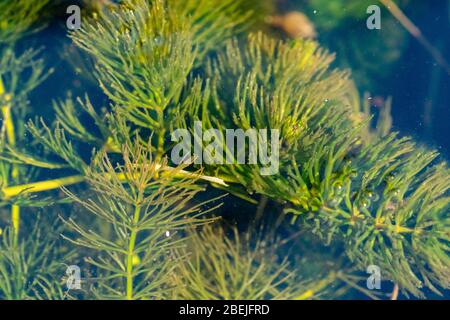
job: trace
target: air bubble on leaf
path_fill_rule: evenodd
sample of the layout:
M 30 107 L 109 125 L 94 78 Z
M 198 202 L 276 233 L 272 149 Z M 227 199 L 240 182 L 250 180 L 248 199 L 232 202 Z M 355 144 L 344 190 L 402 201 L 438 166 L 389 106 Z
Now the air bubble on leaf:
M 391 190 L 390 193 L 392 195 L 395 197 L 398 197 L 400 194 L 400 190 L 399 188 L 395 188 Z
M 371 204 L 371 201 L 369 199 L 365 198 L 364 198 L 360 200 L 359 203 L 362 208 L 369 208 Z
M 392 182 L 395 178 L 395 174 L 391 172 L 391 173 L 388 174 L 385 178 L 386 181 L 388 182 Z
M 160 36 L 154 38 L 154 43 L 158 46 L 162 45 L 163 41 L 163 38 Z
M 334 190 L 333 189 L 334 193 L 334 194 L 338 196 L 343 194 L 344 190 L 344 189 L 343 185 L 341 181 L 338 181 L 333 184 Z
M 373 192 L 372 195 L 371 200 L 374 201 L 378 201 L 380 198 L 379 194 L 375 192 Z
M 346 166 L 350 166 L 352 162 L 352 158 L 347 156 L 347 158 L 346 156 L 343 160 L 343 165 Z
M 370 189 L 369 189 L 365 191 L 365 196 L 371 200 L 372 201 L 378 201 L 379 199 L 379 195 L 377 193 Z

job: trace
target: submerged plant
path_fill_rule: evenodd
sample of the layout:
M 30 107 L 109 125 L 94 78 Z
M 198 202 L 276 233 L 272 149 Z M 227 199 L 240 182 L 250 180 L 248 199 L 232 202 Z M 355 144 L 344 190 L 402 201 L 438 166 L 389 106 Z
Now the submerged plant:
M 8 151 L 24 140 L 25 130 L 24 122 L 17 120 L 27 117 L 30 111 L 26 99 L 27 95 L 45 79 L 47 74 L 44 70 L 43 60 L 37 58 L 38 51 L 30 49 L 20 54 L 15 54 L 15 43 L 24 36 L 26 32 L 36 31 L 35 23 L 49 0 L 43 0 L 32 2 L 19 0 L 12 3 L 0 2 L 0 104 L 2 119 L 2 124 L 0 130 L 0 152 L 8 158 Z M 11 184 L 16 184 L 29 174 L 26 169 L 14 163 L 0 160 L 0 186 L 4 188 Z M 20 224 L 20 207 L 12 201 L 11 206 L 11 218 L 13 229 L 12 233 L 16 243 Z
M 181 260 L 173 272 L 173 299 L 204 300 L 264 300 L 273 299 L 280 300 L 293 299 L 302 300 L 318 297 L 333 281 L 337 281 L 338 275 L 331 272 L 325 277 L 321 279 L 299 279 L 299 275 L 295 273 L 289 265 L 287 257 L 282 258 L 277 255 L 282 242 L 257 239 L 252 232 L 247 232 L 241 235 L 236 228 L 231 229 L 230 235 L 225 234 L 227 229 L 217 225 L 207 225 L 200 230 L 191 229 L 186 248 L 183 252 L 189 258 Z
M 66 294 L 63 282 L 60 275 L 64 272 L 64 264 L 70 263 L 70 261 L 74 256 L 74 252 L 70 250 L 66 250 L 61 247 L 58 242 L 60 241 L 58 231 L 62 231 L 61 227 L 48 221 L 38 221 L 28 230 L 28 234 L 17 245 L 14 230 L 9 229 L 5 230 L 1 236 L 0 255 L 0 299 L 18 300 L 41 299 L 64 299 Z
M 99 220 L 103 233 L 83 226 L 71 219 L 67 223 L 79 236 L 73 243 L 101 253 L 95 258 L 88 258 L 87 262 L 96 268 L 96 273 L 101 275 L 93 291 L 96 298 L 139 299 L 164 298 L 165 277 L 176 266 L 176 261 L 168 253 L 179 245 L 181 239 L 175 235 L 189 226 L 207 222 L 205 218 L 200 217 L 212 209 L 201 211 L 203 203 L 187 206 L 199 189 L 195 185 L 195 174 L 186 179 L 175 181 L 173 177 L 177 175 L 181 169 L 175 169 L 168 172 L 164 170 L 165 164 L 153 162 L 150 154 L 139 141 L 134 141 L 134 147 L 125 146 L 123 152 L 123 165 L 114 166 L 106 154 L 100 155 L 92 170 L 87 173 L 87 181 L 98 195 L 93 199 L 83 200 L 68 191 L 66 191 L 73 200 L 80 203 Z
M 393 281 L 407 294 L 423 296 L 424 287 L 438 292 L 450 287 L 448 246 L 449 236 L 449 197 L 450 173 L 446 163 L 436 163 L 437 154 L 389 131 L 389 116 L 383 113 L 384 127 L 372 130 L 366 106 L 361 106 L 348 72 L 330 68 L 334 57 L 312 40 L 279 41 L 260 33 L 247 32 L 258 15 L 245 9 L 244 1 L 172 1 L 129 0 L 100 9 L 80 30 L 71 32 L 71 39 L 94 61 L 96 78 L 111 107 L 101 108 L 86 95 L 84 99 L 57 101 L 54 105 L 56 120 L 52 126 L 44 119 L 27 122 L 29 145 L 11 140 L 11 127 L 24 138 L 25 126 L 18 116 L 3 115 L 1 149 L 1 205 L 12 206 L 12 225 L 18 246 L 26 239 L 19 231 L 18 206 L 49 205 L 64 198 L 59 191 L 62 187 L 69 199 L 84 208 L 83 215 L 66 219 L 65 243 L 58 250 L 76 250 L 85 260 L 95 277 L 95 283 L 85 297 L 129 299 L 170 298 L 203 299 L 311 298 L 337 281 L 357 279 L 339 272 L 319 280 L 304 279 L 304 287 L 296 284 L 301 275 L 301 269 L 287 267 L 298 252 L 285 252 L 286 258 L 269 258 L 261 253 L 261 247 L 245 244 L 237 231 L 230 236 L 220 229 L 205 228 L 187 240 L 186 233 L 194 225 L 210 222 L 200 209 L 206 204 L 193 196 L 208 197 L 208 192 L 200 192 L 206 184 L 252 203 L 257 203 L 257 195 L 273 201 L 290 223 L 290 230 L 302 230 L 320 238 L 326 244 L 343 250 L 352 269 L 363 271 L 370 265 L 379 266 L 385 279 Z M 211 139 L 224 154 L 234 154 L 223 135 L 226 129 L 278 130 L 280 144 L 278 170 L 267 175 L 266 164 L 237 163 L 236 159 L 230 164 L 198 163 L 195 158 L 180 168 L 169 160 L 175 144 L 170 133 L 179 128 L 194 133 L 197 123 L 205 130 L 217 129 Z M 1 63 L 1 76 L 6 83 L 1 102 L 8 111 L 45 77 L 41 63 L 29 56 L 33 63 L 23 64 L 32 70 L 23 76 L 20 88 L 14 89 L 22 70 L 11 63 Z M 0 288 L 9 286 L 5 279 L 0 278 Z M 46 180 L 49 173 L 57 177 Z
M 49 0 L 39 0 L 35 1 L 21 0 L 11 2 L 9 1 L 0 1 L 0 44 L 10 44 L 15 42 L 25 35 L 29 33 L 38 31 L 43 26 L 39 26 L 35 23 L 42 17 L 43 8 L 49 3 Z
M 372 1 L 368 0 L 352 1 L 337 0 L 333 1 L 319 0 L 293 0 L 288 2 L 286 9 L 305 12 L 312 21 L 316 29 L 321 43 L 337 53 L 337 62 L 341 67 L 352 68 L 352 76 L 357 82 L 358 88 L 374 92 L 378 92 L 383 89 L 375 85 L 384 82 L 393 76 L 390 72 L 406 51 L 408 43 L 407 32 L 398 26 L 398 22 L 383 8 L 382 1 Z M 382 9 L 382 29 L 377 31 L 366 29 L 366 21 L 368 17 L 367 10 L 371 5 L 379 5 Z M 403 7 L 409 4 L 417 8 L 417 3 L 411 4 L 410 0 L 396 0 L 397 4 Z M 370 51 L 370 58 L 364 53 Z M 355 30 L 349 33 L 348 30 Z

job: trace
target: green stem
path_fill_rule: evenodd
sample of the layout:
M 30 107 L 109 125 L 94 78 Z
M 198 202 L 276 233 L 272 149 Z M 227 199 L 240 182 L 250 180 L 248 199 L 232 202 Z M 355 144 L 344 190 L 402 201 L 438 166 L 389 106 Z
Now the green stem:
M 11 146 L 14 146 L 16 143 L 15 131 L 11 113 L 11 105 L 12 104 L 8 103 L 1 107 L 6 134 L 8 141 Z M 16 205 L 12 205 L 11 210 L 11 219 L 14 232 L 14 243 L 17 245 L 20 226 L 20 207 Z M 17 178 L 19 174 L 19 170 L 16 165 L 12 165 L 12 170 L 11 175 L 13 179 Z M 5 94 L 5 88 L 2 80 L 0 76 L 0 96 Z M 10 95 L 5 95 L 7 102 L 11 99 Z
M 164 153 L 164 140 L 166 132 L 164 121 L 164 111 L 162 110 L 158 112 L 158 121 L 160 125 L 160 129 L 158 133 L 157 149 L 156 156 L 156 163 L 160 163 L 163 155 Z
M 431 55 L 438 64 L 450 75 L 450 65 L 440 51 L 435 47 L 432 44 L 422 33 L 420 29 L 409 19 L 397 5 L 396 3 L 391 0 L 379 0 L 400 23 L 408 32 L 418 40 Z
M 17 245 L 18 241 L 18 237 L 20 229 L 20 207 L 17 205 L 12 205 L 11 210 L 11 214 L 12 222 L 14 233 L 14 244 Z
M 133 259 L 135 254 L 134 251 L 136 243 L 136 240 L 138 232 L 136 226 L 139 221 L 140 213 L 140 209 L 141 211 L 140 205 L 137 204 L 134 212 L 133 219 L 133 223 L 127 255 L 126 283 L 126 296 L 127 300 L 133 300 Z
M 84 181 L 85 177 L 81 175 L 76 175 L 55 179 L 37 182 L 21 185 L 6 187 L 0 190 L 0 194 L 2 198 L 6 200 L 21 194 L 28 194 L 42 192 L 57 189 L 61 187 L 80 183 Z M 235 181 L 229 181 L 218 177 L 210 176 L 203 175 L 179 169 L 175 176 L 181 178 L 190 177 L 195 178 L 209 182 L 214 184 L 223 186 L 228 187 L 227 182 L 233 183 Z M 165 167 L 161 170 L 167 171 L 178 170 L 170 167 Z M 125 180 L 125 177 L 119 176 L 120 180 Z
M 81 175 L 77 175 L 75 176 L 70 176 L 62 178 L 43 181 L 20 185 L 3 188 L 1 191 L 1 195 L 2 195 L 4 199 L 9 199 L 15 196 L 22 194 L 28 194 L 35 193 L 57 189 L 63 186 L 73 185 L 84 181 L 85 177 Z

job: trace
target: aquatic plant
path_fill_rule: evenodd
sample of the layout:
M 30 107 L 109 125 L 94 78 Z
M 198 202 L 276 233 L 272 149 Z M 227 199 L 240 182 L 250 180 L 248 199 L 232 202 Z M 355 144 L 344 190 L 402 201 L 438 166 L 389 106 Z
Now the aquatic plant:
M 188 226 L 191 227 L 209 220 L 199 217 L 214 209 L 200 210 L 205 203 L 187 206 L 200 189 L 194 185 L 196 181 L 195 174 L 182 180 L 175 181 L 174 177 L 183 169 L 164 171 L 166 164 L 154 162 L 147 148 L 138 139 L 132 148 L 126 143 L 123 150 L 123 165 L 114 166 L 105 152 L 97 159 L 98 163 L 92 165 L 94 171 L 89 170 L 85 178 L 99 196 L 84 201 L 66 189 L 68 196 L 83 206 L 98 219 L 102 226 L 101 230 L 92 230 L 92 224 L 84 227 L 72 219 L 67 224 L 80 236 L 74 240 L 68 240 L 77 245 L 100 251 L 96 258 L 88 258 L 87 262 L 96 268 L 101 277 L 93 288 L 93 295 L 98 298 L 119 299 L 140 299 L 163 298 L 161 294 L 166 283 L 165 278 L 177 264 L 177 260 L 172 258 L 166 253 L 180 245 L 181 239 L 175 235 Z
M 206 184 L 252 203 L 260 197 L 271 199 L 291 223 L 290 229 L 301 230 L 318 237 L 327 245 L 343 248 L 352 270 L 364 271 L 370 264 L 379 266 L 385 279 L 395 282 L 404 293 L 422 297 L 425 288 L 437 292 L 450 287 L 448 246 L 449 236 L 449 192 L 450 173 L 446 163 L 437 163 L 437 154 L 389 131 L 388 114 L 382 115 L 380 122 L 385 127 L 372 128 L 367 108 L 362 105 L 347 71 L 334 70 L 330 67 L 334 57 L 312 40 L 280 41 L 262 34 L 247 32 L 258 15 L 244 9 L 243 1 L 170 1 L 128 0 L 101 10 L 70 36 L 74 42 L 94 60 L 96 80 L 111 105 L 102 109 L 88 97 L 54 102 L 56 121 L 51 125 L 43 119 L 27 122 L 28 137 L 21 117 L 3 114 L 1 161 L 1 204 L 12 208 L 12 228 L 6 232 L 16 240 L 2 244 L 1 250 L 23 245 L 33 234 L 20 233 L 18 207 L 50 205 L 67 199 L 80 205 L 61 205 L 63 209 L 84 214 L 63 213 L 65 242 L 53 246 L 59 255 L 69 252 L 85 259 L 95 284 L 81 298 L 143 299 L 177 297 L 190 298 L 312 298 L 328 287 L 357 278 L 337 272 L 322 279 L 301 277 L 302 270 L 288 264 L 296 253 L 288 250 L 280 260 L 261 255 L 261 246 L 242 243 L 238 230 L 229 235 L 222 230 L 207 226 L 196 233 L 192 225 L 210 223 L 209 210 L 194 196 L 209 195 L 201 191 Z M 171 132 L 180 128 L 193 132 L 197 120 L 205 129 L 279 129 L 280 135 L 279 173 L 266 175 L 262 164 L 211 165 L 191 163 L 180 167 L 169 161 L 172 148 Z M 1 97 L 5 110 L 16 109 L 29 91 L 45 78 L 42 63 L 31 55 L 23 66 L 34 71 L 23 73 L 11 63 L 1 63 L 0 75 L 5 84 Z M 10 270 L 8 254 L 0 257 L 0 298 L 11 298 Z M 31 298 L 59 298 L 61 291 L 57 285 L 51 290 Z M 21 87 L 16 89 L 7 74 L 21 78 Z M 15 143 L 10 132 L 20 132 L 21 143 Z M 225 143 L 220 146 L 227 153 L 233 153 Z M 47 289 L 54 282 L 43 280 Z M 226 141 L 218 132 L 216 141 Z M 216 269 L 207 269 L 209 263 L 217 265 Z M 296 283 L 298 278 L 304 279 L 300 288 Z M 27 257 L 26 246 L 20 256 Z M 271 280 L 261 286 L 262 278 Z M 245 278 L 251 272 L 255 278 Z M 44 179 L 50 174 L 56 178 Z
M 43 9 L 49 2 L 49 0 L 40 0 L 34 1 L 22 0 L 18 0 L 13 2 L 3 1 L 0 2 L 0 44 L 9 44 L 14 42 L 32 32 L 36 32 L 44 26 L 37 24 L 43 13 Z
M 199 230 L 191 229 L 185 254 L 190 258 L 182 260 L 173 273 L 174 299 L 203 300 L 232 300 L 247 299 L 251 300 L 286 299 L 298 299 L 309 298 L 313 295 L 307 284 L 302 282 L 295 278 L 295 274 L 289 270 L 287 259 L 277 257 L 276 251 L 277 243 L 258 239 L 255 245 L 252 234 L 247 232 L 240 236 L 238 229 L 232 229 L 231 236 L 227 236 L 224 228 L 208 225 Z M 318 294 L 320 290 L 314 289 L 314 294 Z M 324 281 L 330 283 L 331 279 Z
M 388 71 L 400 60 L 406 49 L 408 44 L 407 32 L 402 28 L 398 28 L 398 22 L 385 10 L 381 3 L 366 0 L 347 2 L 340 0 L 334 1 L 313 0 L 293 1 L 292 9 L 297 10 L 306 10 L 318 29 L 320 42 L 338 53 L 337 60 L 340 66 L 347 68 L 352 68 L 354 78 L 357 82 L 358 87 L 363 90 L 369 90 L 373 92 L 379 92 L 382 88 L 376 87 L 377 80 L 388 79 L 391 75 Z M 379 5 L 382 9 L 382 29 L 374 31 L 366 29 L 367 8 L 372 5 Z M 403 7 L 408 5 L 408 0 L 396 2 Z M 364 53 L 364 49 L 371 53 L 370 59 Z M 358 32 L 348 32 L 348 30 L 358 30 Z
M 4 152 L 22 141 L 25 133 L 25 127 L 23 122 L 16 119 L 22 119 L 28 115 L 30 111 L 26 102 L 26 95 L 44 81 L 48 73 L 44 71 L 43 60 L 37 58 L 38 52 L 32 49 L 27 50 L 20 54 L 15 54 L 14 44 L 28 32 L 36 31 L 35 23 L 48 0 L 43 0 L 32 3 L 28 1 L 17 1 L 13 3 L 0 2 L 0 18 L 1 22 L 0 29 L 0 104 L 2 116 L 2 124 L 0 134 L 0 152 Z M 26 174 L 22 168 L 2 160 L 0 164 L 1 177 L 0 184 L 2 188 L 12 184 L 17 184 Z M 11 208 L 11 220 L 16 234 L 18 233 L 20 208 L 13 204 Z

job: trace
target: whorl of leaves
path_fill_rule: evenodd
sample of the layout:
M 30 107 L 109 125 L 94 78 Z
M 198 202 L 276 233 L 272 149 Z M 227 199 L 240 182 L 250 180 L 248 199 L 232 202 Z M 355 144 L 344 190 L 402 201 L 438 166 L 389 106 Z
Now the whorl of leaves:
M 188 173 L 202 170 L 202 175 L 208 175 L 214 186 L 253 202 L 255 192 L 279 203 L 298 227 L 320 236 L 326 244 L 343 245 L 348 258 L 362 271 L 371 263 L 380 266 L 383 274 L 402 288 L 405 293 L 421 296 L 424 287 L 437 291 L 449 288 L 449 199 L 450 173 L 447 163 L 437 163 L 437 154 L 389 131 L 389 117 L 384 113 L 385 126 L 372 131 L 366 107 L 360 105 L 347 72 L 331 69 L 333 57 L 312 40 L 278 41 L 259 33 L 250 35 L 247 40 L 235 38 L 245 26 L 246 13 L 242 13 L 236 1 L 199 1 L 161 1 L 129 0 L 101 12 L 72 36 L 76 44 L 93 57 L 96 65 L 96 77 L 113 106 L 107 111 L 99 114 L 88 99 L 78 101 L 96 126 L 94 130 L 80 119 L 71 100 L 55 103 L 57 118 L 55 125 L 29 123 L 29 130 L 44 151 L 38 157 L 8 144 L 2 151 L 2 180 L 7 182 L 8 172 L 4 159 L 26 166 L 48 170 L 72 168 L 78 175 L 30 185 L 27 177 L 21 187 L 1 185 L 6 200 L 29 193 L 87 181 L 97 195 L 86 200 L 73 193 L 68 194 L 109 227 L 108 233 L 90 229 L 81 222 L 68 221 L 80 237 L 71 241 L 97 253 L 87 260 L 104 276 L 95 291 L 98 297 L 125 298 L 147 298 L 164 297 L 167 288 L 161 284 L 163 275 L 173 271 L 172 256 L 165 256 L 166 249 L 175 249 L 178 242 L 164 234 L 200 221 L 179 218 L 200 214 L 199 207 L 186 205 L 197 191 L 198 174 Z M 281 142 L 279 172 L 274 175 L 262 175 L 258 164 L 208 165 L 169 170 L 161 170 L 170 165 L 162 160 L 171 152 L 170 131 L 177 128 L 192 129 L 196 120 L 202 121 L 204 129 L 279 129 Z M 239 291 L 202 290 L 185 292 L 187 298 L 195 296 L 232 296 Z M 81 144 L 95 150 L 90 159 L 80 152 Z M 222 250 L 233 250 L 235 243 L 226 239 Z M 43 159 L 51 152 L 60 158 L 58 162 Z M 120 165 L 113 165 L 114 154 L 122 154 Z M 14 65 L 1 63 L 8 66 L 2 75 L 15 70 Z M 199 243 L 199 249 L 213 247 L 217 244 Z M 232 266 L 236 263 L 229 259 L 224 266 Z M 161 261 L 151 262 L 154 256 L 162 257 Z M 4 76 L 9 87 L 15 83 Z
M 26 0 L 13 0 L 15 1 L 2 0 L 0 3 L 0 44 L 9 44 L 14 42 L 31 32 L 36 32 L 43 27 L 35 24 L 41 16 L 43 9 L 49 2 L 49 0 L 36 0 L 32 1 Z
M 126 145 L 123 150 L 123 164 L 113 164 L 105 152 L 87 173 L 87 180 L 96 194 L 86 199 L 82 199 L 66 189 L 66 193 L 76 202 L 80 204 L 100 222 L 102 229 L 96 230 L 70 219 L 68 224 L 78 237 L 68 240 L 75 244 L 90 249 L 94 255 L 86 260 L 101 277 L 92 288 L 95 297 L 105 299 L 145 299 L 164 298 L 168 289 L 167 276 L 178 262 L 168 254 L 179 246 L 182 238 L 177 235 L 183 229 L 210 221 L 205 215 L 216 207 L 203 209 L 208 202 L 196 204 L 189 204 L 200 189 L 195 184 L 196 180 L 193 176 L 189 179 L 175 181 L 174 178 L 181 168 L 168 172 L 163 171 L 164 166 L 153 161 L 151 153 L 143 147 L 142 142 L 136 140 L 133 147 Z

